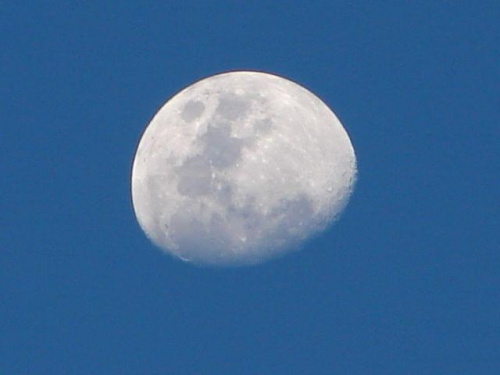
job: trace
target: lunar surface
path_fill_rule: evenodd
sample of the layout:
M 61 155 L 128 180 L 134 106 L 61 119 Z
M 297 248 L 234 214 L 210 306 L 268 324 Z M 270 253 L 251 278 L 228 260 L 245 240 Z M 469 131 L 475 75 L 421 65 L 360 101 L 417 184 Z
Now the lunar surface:
M 147 127 L 138 146 L 132 169 L 132 201 L 139 224 L 151 241 L 167 252 L 183 260 L 202 265 L 219 265 L 223 266 L 255 264 L 300 248 L 305 241 L 325 229 L 338 217 L 350 197 L 356 178 L 356 157 L 348 135 L 334 113 L 314 94 L 292 81 L 266 73 L 241 71 L 216 75 L 197 82 L 178 93 L 161 108 Z

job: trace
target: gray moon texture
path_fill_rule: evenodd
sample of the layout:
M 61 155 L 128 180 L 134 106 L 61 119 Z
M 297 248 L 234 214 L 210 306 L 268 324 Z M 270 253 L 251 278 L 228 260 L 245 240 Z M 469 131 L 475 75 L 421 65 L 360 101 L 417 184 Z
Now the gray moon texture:
M 355 153 L 348 134 L 336 116 L 323 101 L 303 87 L 285 78 L 261 72 L 237 71 L 208 77 L 187 87 L 164 104 L 147 127 L 139 143 L 133 163 L 131 182 L 132 200 L 138 222 L 149 239 L 167 253 L 198 265 L 235 266 L 256 264 L 301 248 L 304 242 L 329 227 L 344 209 L 352 192 L 357 174 Z

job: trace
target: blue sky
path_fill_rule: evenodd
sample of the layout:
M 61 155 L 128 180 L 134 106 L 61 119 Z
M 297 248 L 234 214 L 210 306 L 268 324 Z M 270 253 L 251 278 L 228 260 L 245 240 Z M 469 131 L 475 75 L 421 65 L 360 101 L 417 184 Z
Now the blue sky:
M 185 1 L 73 2 L 55 1 L 7 2 L 1 6 L 1 28 L 0 237 L 0 374 L 494 374 L 500 371 L 499 136 L 500 4 L 496 1 L 413 2 L 329 1 Z M 238 69 L 260 70 L 285 76 L 312 90 L 333 108 L 348 130 L 358 156 L 359 178 L 353 197 L 340 221 L 303 251 L 257 267 L 234 269 L 203 269 L 175 261 L 152 246 L 135 221 L 130 195 L 130 169 L 137 143 L 150 118 L 166 100 L 188 84 L 212 74 Z

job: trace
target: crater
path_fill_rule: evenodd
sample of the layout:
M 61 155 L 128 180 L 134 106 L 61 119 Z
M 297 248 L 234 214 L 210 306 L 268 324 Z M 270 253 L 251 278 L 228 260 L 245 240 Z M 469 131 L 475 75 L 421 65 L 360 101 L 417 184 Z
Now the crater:
M 205 105 L 202 102 L 198 101 L 188 101 L 190 102 L 186 103 L 182 111 L 181 116 L 184 121 L 189 123 L 200 117 L 202 113 L 203 113 L 205 109 Z
M 231 136 L 231 130 L 229 125 L 223 125 L 216 126 L 209 126 L 206 134 L 202 137 L 205 144 L 205 148 L 203 153 L 210 162 L 210 164 L 216 168 L 221 169 L 231 166 L 240 158 L 243 144 L 242 140 Z
M 177 191 L 182 195 L 191 197 L 195 197 L 205 195 L 210 191 L 210 187 L 212 176 L 209 163 L 207 159 L 201 156 L 197 156 L 187 160 L 175 171 L 179 179 L 177 187 Z
M 266 119 L 262 119 L 255 121 L 254 125 L 255 131 L 259 134 L 265 134 L 269 132 L 271 130 L 273 122 L 272 121 L 270 118 L 264 118 Z
M 217 109 L 216 113 L 222 117 L 228 120 L 235 120 L 242 117 L 249 110 L 248 101 L 234 94 L 228 94 L 221 95 L 219 103 Z

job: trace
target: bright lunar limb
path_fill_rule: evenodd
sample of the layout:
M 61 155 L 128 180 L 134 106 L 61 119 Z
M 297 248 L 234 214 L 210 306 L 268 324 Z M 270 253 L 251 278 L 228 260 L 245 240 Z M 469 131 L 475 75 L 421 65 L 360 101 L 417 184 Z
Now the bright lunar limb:
M 347 203 L 356 179 L 356 157 L 350 140 L 341 123 L 327 105 L 308 90 L 289 80 L 265 72 L 237 71 L 217 75 L 198 81 L 180 92 L 167 102 L 154 117 L 142 136 L 134 159 L 132 173 L 132 201 L 139 224 L 150 239 L 162 249 L 181 259 L 203 265 L 240 265 L 255 264 L 299 248 L 304 241 L 329 226 L 341 212 Z

